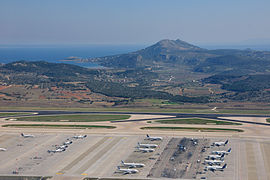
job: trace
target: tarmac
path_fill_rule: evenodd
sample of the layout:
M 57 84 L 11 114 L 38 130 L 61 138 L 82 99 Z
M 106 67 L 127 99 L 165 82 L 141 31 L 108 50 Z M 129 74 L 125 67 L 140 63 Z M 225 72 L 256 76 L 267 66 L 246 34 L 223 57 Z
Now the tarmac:
M 211 143 L 215 141 L 224 141 L 229 138 L 229 144 L 225 147 L 216 148 L 218 147 L 209 148 L 200 158 L 204 158 L 212 150 L 227 150 L 228 146 L 232 148 L 232 152 L 224 159 L 228 166 L 223 172 L 213 172 L 209 171 L 204 174 L 196 174 L 195 180 L 204 177 L 216 180 L 222 179 L 265 180 L 270 179 L 270 134 L 269 127 L 258 124 L 243 123 L 243 125 L 228 125 L 224 126 L 216 125 L 173 125 L 181 127 L 200 127 L 235 128 L 244 130 L 244 132 L 206 132 L 161 130 L 142 130 L 141 127 L 154 126 L 160 126 L 160 124 L 152 123 L 148 123 L 145 121 L 131 121 L 138 119 L 144 120 L 154 118 L 172 118 L 165 115 L 152 117 L 148 114 L 136 115 L 132 115 L 129 122 L 120 122 L 116 123 L 104 122 L 87 123 L 83 122 L 61 122 L 63 124 L 114 125 L 116 129 L 68 129 L 22 128 L 0 127 L 0 147 L 8 149 L 0 152 L 0 174 L 3 176 L 17 176 L 21 175 L 32 176 L 53 176 L 54 179 L 81 179 L 88 177 L 120 178 L 127 179 L 131 178 L 148 179 L 167 179 L 167 177 L 154 177 L 149 176 L 152 169 L 158 161 L 162 159 L 162 154 L 168 146 L 168 144 L 172 138 L 189 138 L 206 139 Z M 163 137 L 163 142 L 147 142 L 150 143 L 157 143 L 160 145 L 154 153 L 144 153 L 136 151 L 137 142 L 146 142 L 145 137 L 146 134 Z M 138 169 L 140 173 L 129 175 L 124 175 L 118 172 L 116 167 L 121 165 L 121 160 L 145 163 L 146 167 Z M 58 153 L 49 153 L 46 151 L 55 149 L 55 145 L 59 145 L 74 135 L 87 134 L 87 138 L 78 140 L 72 139 L 73 143 L 68 147 L 66 151 Z M 266 117 L 241 117 L 237 116 L 223 117 L 228 119 L 255 122 L 266 123 Z M 39 124 L 41 122 L 23 122 L 6 120 L 2 118 L 0 121 L 0 125 L 15 123 L 35 123 Z M 34 134 L 35 138 L 24 138 L 20 136 L 21 132 L 28 134 Z M 46 124 L 59 124 L 60 122 L 46 122 Z M 184 176 L 182 178 L 193 179 L 193 176 Z M 193 161 L 198 160 L 197 156 L 194 156 Z M 200 165 L 198 169 L 202 170 L 203 165 Z M 172 126 L 170 125 L 162 124 L 162 126 Z

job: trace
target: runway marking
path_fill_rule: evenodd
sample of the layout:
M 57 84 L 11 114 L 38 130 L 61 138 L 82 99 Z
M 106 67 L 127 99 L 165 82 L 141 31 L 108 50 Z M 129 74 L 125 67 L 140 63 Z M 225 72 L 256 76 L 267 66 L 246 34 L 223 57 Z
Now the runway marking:
M 263 154 L 261 146 L 261 143 L 257 142 L 258 143 L 253 144 L 255 154 L 256 154 L 256 167 L 257 171 L 258 179 L 268 179 L 266 178 L 267 176 L 265 169 L 265 165 L 264 162 L 265 162 L 263 158 Z
M 87 173 L 83 173 L 80 175 L 89 175 Z
M 107 137 L 103 137 L 102 139 L 92 146 L 86 151 L 79 156 L 75 159 L 69 164 L 66 166 L 61 170 L 58 172 L 63 172 L 63 173 L 69 170 L 80 161 L 86 157 L 84 156 L 86 156 L 101 145 L 107 140 L 109 139 Z
M 58 175 L 62 175 L 64 173 L 55 173 Z
M 100 151 L 92 158 L 79 168 L 76 173 L 80 173 L 85 171 L 99 159 L 108 151 L 111 150 L 111 149 L 115 144 L 121 140 L 121 137 L 117 137 L 116 139 L 112 140 L 112 142 L 111 142 L 105 147 Z
M 254 152 L 253 145 L 252 143 L 246 143 L 246 151 L 247 159 L 248 175 L 248 180 L 258 180 L 257 169 L 256 165 L 256 161 Z

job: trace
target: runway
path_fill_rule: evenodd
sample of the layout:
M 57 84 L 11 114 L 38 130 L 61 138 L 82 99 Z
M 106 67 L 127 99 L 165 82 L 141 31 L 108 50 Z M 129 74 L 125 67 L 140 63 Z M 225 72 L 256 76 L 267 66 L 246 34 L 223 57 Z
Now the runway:
M 5 111 L 1 110 L 0 113 L 3 112 L 15 112 L 28 113 L 32 113 L 34 114 L 20 115 L 20 117 L 47 115 L 58 115 L 79 114 L 120 114 L 141 115 L 156 115 L 167 116 L 171 116 L 170 119 L 185 118 L 200 118 L 213 119 L 226 121 L 242 123 L 253 124 L 266 126 L 270 126 L 270 123 L 257 122 L 241 120 L 231 119 L 227 118 L 230 117 L 260 117 L 267 118 L 270 116 L 264 115 L 256 115 L 236 114 L 216 114 L 218 113 L 212 114 L 205 114 L 199 113 L 201 114 L 185 113 L 161 113 L 153 112 L 155 113 L 135 112 L 110 112 L 102 111 L 92 112 L 72 111 L 9 111 Z M 143 119 L 123 120 L 119 120 L 111 121 L 111 123 L 125 122 L 129 122 L 156 120 L 163 119 L 165 118 L 150 118 L 148 119 Z M 11 117 L 17 117 L 15 116 L 8 116 Z M 4 118 L 5 117 L 0 117 L 0 118 Z

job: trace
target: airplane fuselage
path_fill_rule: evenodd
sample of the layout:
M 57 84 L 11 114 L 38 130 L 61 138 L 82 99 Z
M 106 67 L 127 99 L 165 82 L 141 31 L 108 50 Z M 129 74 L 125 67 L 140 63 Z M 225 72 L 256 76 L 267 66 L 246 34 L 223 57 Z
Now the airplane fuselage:
M 136 169 L 125 169 L 119 168 L 117 169 L 125 174 L 129 174 L 138 173 L 138 170 Z
M 147 148 L 155 148 L 159 146 L 155 144 L 142 144 L 138 143 L 139 148 L 140 147 Z
M 138 148 L 139 151 L 146 152 L 154 152 L 156 150 L 149 148 Z
M 224 155 L 210 155 L 209 154 L 208 159 L 220 159 L 224 157 Z
M 206 164 L 213 165 L 219 165 L 225 161 L 217 160 L 206 160 L 204 161 Z
M 125 166 L 131 167 L 129 168 L 143 167 L 145 166 L 145 164 L 139 163 L 127 163 L 123 162 L 121 163 Z

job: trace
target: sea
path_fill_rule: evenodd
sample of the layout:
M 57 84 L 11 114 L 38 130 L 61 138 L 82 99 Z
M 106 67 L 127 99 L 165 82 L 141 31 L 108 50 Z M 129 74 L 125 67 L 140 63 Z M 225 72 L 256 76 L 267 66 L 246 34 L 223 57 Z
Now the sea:
M 120 54 L 132 52 L 139 50 L 150 45 L 132 45 L 128 45 L 0 45 L 0 63 L 4 64 L 16 61 L 24 60 L 27 61 L 44 61 L 56 63 L 64 63 L 73 64 L 89 68 L 99 68 L 100 66 L 94 63 L 87 62 L 69 61 L 62 61 L 68 57 L 91 58 L 100 57 Z M 198 46 L 209 49 L 243 49 L 250 48 L 256 50 L 265 50 L 270 51 L 270 45 L 258 46 L 219 46 L 215 45 L 211 46 L 203 45 Z
M 146 47 L 146 45 L 0 45 L 0 63 L 5 64 L 16 61 L 22 61 L 20 60 L 31 61 L 44 61 L 56 63 L 62 63 L 73 64 L 89 68 L 101 67 L 94 63 L 73 61 L 62 61 L 68 57 L 91 58 L 100 57 L 113 55 L 127 53 L 136 51 Z

